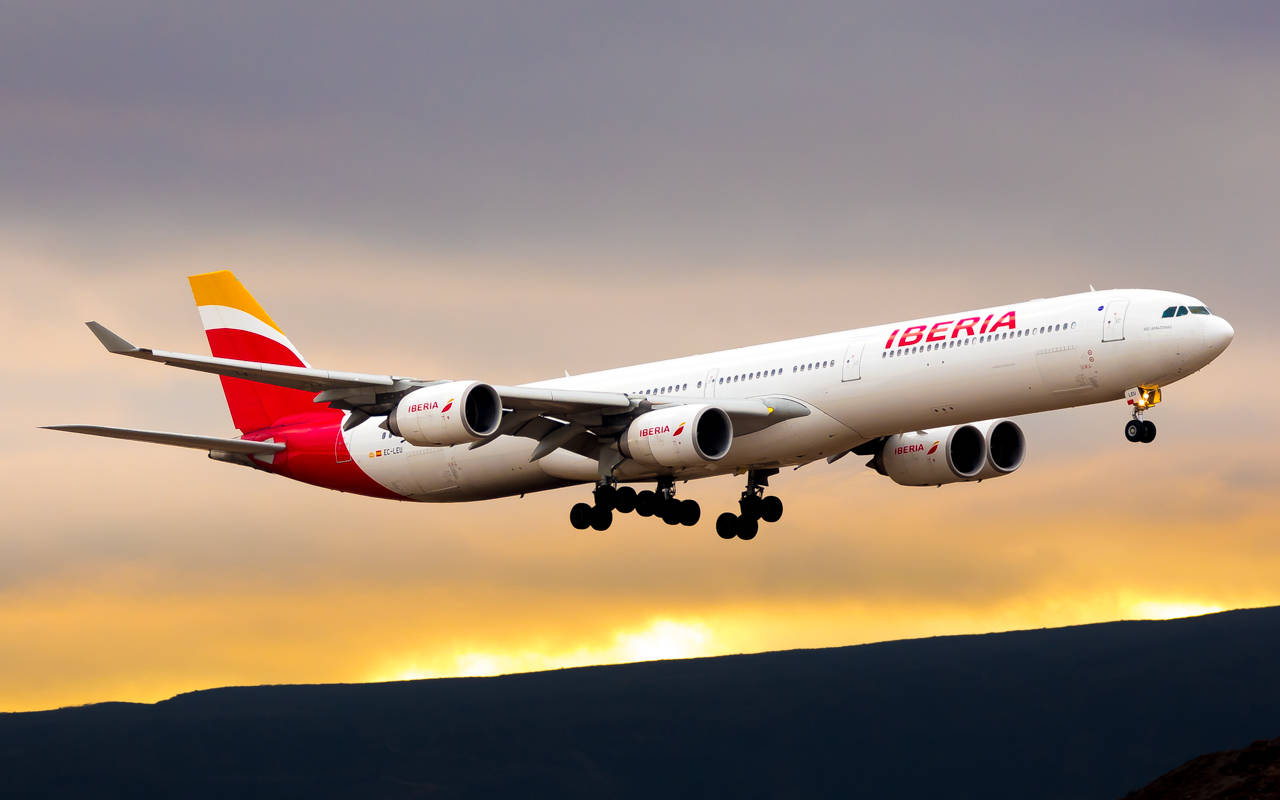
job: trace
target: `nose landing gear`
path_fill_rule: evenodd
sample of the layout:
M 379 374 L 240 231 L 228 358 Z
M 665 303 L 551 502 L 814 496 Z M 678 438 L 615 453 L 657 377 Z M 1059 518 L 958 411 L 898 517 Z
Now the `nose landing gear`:
M 1156 437 L 1156 427 L 1154 423 L 1143 418 L 1144 411 L 1161 401 L 1161 393 L 1159 387 L 1154 385 L 1143 385 L 1126 391 L 1126 400 L 1133 408 L 1133 417 L 1125 426 L 1125 436 L 1128 441 L 1135 443 L 1151 443 Z
M 730 512 L 722 513 L 717 519 L 716 526 L 717 534 L 723 539 L 731 539 L 736 537 L 743 540 L 752 540 L 758 532 L 760 521 L 771 523 L 778 521 L 783 513 L 783 502 L 776 496 L 764 496 L 764 489 L 768 484 L 768 477 L 778 472 L 777 468 L 766 470 L 752 470 L 748 472 L 748 483 L 739 501 L 740 513 L 736 515 Z

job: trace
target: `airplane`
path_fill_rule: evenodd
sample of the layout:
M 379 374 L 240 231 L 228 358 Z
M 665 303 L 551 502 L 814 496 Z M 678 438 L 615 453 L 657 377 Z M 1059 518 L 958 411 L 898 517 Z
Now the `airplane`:
M 720 513 L 714 528 L 722 539 L 752 540 L 762 522 L 777 523 L 784 509 L 780 498 L 764 490 L 780 469 L 853 455 L 868 457 L 867 466 L 903 486 L 934 486 L 1004 477 L 1023 465 L 1026 436 L 1008 417 L 1125 399 L 1129 415 L 1124 432 L 1130 442 L 1151 443 L 1157 428 L 1144 415 L 1161 400 L 1161 388 L 1197 372 L 1222 353 L 1235 336 L 1231 325 L 1194 297 L 1169 291 L 1138 289 L 1095 291 L 965 311 L 511 386 L 470 379 L 427 379 L 313 369 L 275 321 L 229 270 L 188 277 L 212 357 L 137 347 L 96 322 L 86 323 L 109 352 L 219 376 L 238 439 L 87 425 L 48 426 L 57 430 L 207 450 L 209 457 L 331 489 L 380 498 L 426 502 L 475 501 L 585 484 L 593 485 L 592 501 L 573 504 L 568 517 L 574 529 L 605 531 L 619 512 L 659 518 L 668 525 L 697 525 L 702 513 L 696 500 L 676 498 L 676 482 L 729 474 L 747 476 L 737 510 Z

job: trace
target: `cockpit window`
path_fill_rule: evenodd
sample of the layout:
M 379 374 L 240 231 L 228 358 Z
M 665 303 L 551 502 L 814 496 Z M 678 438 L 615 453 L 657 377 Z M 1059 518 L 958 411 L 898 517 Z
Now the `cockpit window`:
M 1188 309 L 1184 306 L 1180 306 L 1177 310 L 1176 316 L 1183 316 L 1188 314 Z
M 1206 307 L 1202 306 L 1190 306 L 1189 310 L 1191 314 L 1195 314 L 1210 315 L 1211 313 Z
M 1162 318 L 1171 318 L 1175 315 L 1176 307 L 1172 306 L 1167 308 L 1166 308 L 1162 314 Z

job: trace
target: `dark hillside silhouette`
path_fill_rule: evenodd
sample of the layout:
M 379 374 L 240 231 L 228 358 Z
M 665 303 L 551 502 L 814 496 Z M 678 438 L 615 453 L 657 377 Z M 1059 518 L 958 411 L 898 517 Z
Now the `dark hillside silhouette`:
M 1142 789 L 1126 796 L 1126 800 L 1280 800 L 1280 737 L 1269 741 L 1258 741 L 1243 749 L 1209 754 L 1196 758 L 1164 775 Z
M 1280 607 L 1161 622 L 1117 622 L 1058 629 L 901 641 L 862 646 L 575 669 L 492 678 L 432 680 L 381 684 L 226 688 L 189 693 L 154 705 L 110 704 L 0 716 L 0 795 L 23 796 L 344 797 L 592 797 L 713 796 L 739 797 L 1118 798 L 1198 755 L 1280 735 Z

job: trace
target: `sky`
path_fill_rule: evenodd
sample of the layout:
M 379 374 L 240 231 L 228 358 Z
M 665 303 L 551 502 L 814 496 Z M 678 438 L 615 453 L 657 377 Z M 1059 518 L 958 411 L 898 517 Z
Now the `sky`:
M 154 701 L 188 690 L 233 684 L 375 681 L 792 648 L 1185 614 L 1280 603 L 1280 430 L 1261 401 L 1280 389 L 1276 371 L 1280 182 L 1280 7 L 1273 3 L 931 2 L 488 3 L 89 3 L 7 0 L 0 32 L 0 250 L 4 452 L 0 454 L 0 712 L 113 700 Z M 898 487 L 852 457 L 776 476 L 787 514 L 749 544 L 627 515 L 604 535 L 571 530 L 566 513 L 585 487 L 475 504 L 417 505 L 341 495 L 209 460 L 198 452 L 50 433 L 39 424 L 90 423 L 233 435 L 216 378 L 108 356 L 81 324 L 96 318 L 142 346 L 207 353 L 185 275 L 233 268 L 313 364 L 326 368 L 512 383 L 968 308 L 1114 286 L 1164 288 L 1194 294 L 1235 325 L 1235 343 L 1203 372 L 1165 389 L 1155 444 L 1125 442 L 1121 402 L 1019 418 L 1030 448 L 1022 470 L 999 481 L 925 489 Z M 680 487 L 712 517 L 735 502 L 741 481 L 726 476 Z

